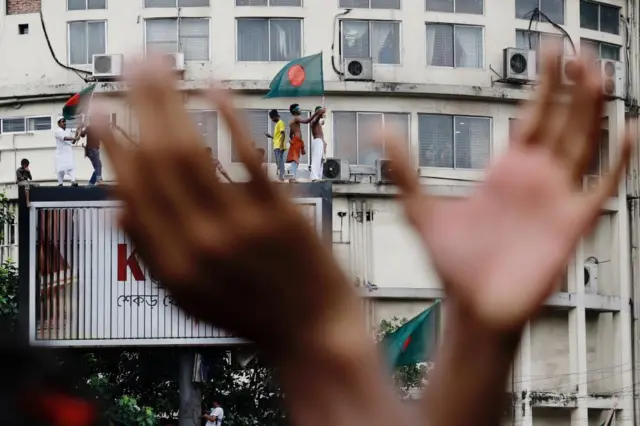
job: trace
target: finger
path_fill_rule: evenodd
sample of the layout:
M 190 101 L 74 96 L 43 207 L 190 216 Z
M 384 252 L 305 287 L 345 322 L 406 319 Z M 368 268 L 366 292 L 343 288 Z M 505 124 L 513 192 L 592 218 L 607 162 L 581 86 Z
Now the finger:
M 247 130 L 247 126 L 242 124 L 238 117 L 238 112 L 234 107 L 229 94 L 222 90 L 217 88 L 213 88 L 209 90 L 207 95 L 210 101 L 215 105 L 222 116 L 228 127 L 232 137 L 232 141 L 240 159 L 247 169 L 251 177 L 253 183 L 263 191 L 268 191 L 263 195 L 272 195 L 273 191 L 266 175 L 263 173 L 260 162 L 255 154 L 255 147 Z
M 385 141 L 385 152 L 392 165 L 391 172 L 393 183 L 400 189 L 400 198 L 404 205 L 409 220 L 413 222 L 417 219 L 417 215 L 422 203 L 426 198 L 421 189 L 417 175 L 411 162 L 407 147 L 407 142 L 396 136 L 396 133 L 391 134 L 387 133 L 383 136 Z
M 602 177 L 599 186 L 593 191 L 585 196 L 584 202 L 578 205 L 579 213 L 583 215 L 582 225 L 588 230 L 595 223 L 600 215 L 602 207 L 609 198 L 617 194 L 620 181 L 624 178 L 626 168 L 628 164 L 631 154 L 633 137 L 631 132 L 627 130 L 620 146 L 620 153 L 612 172 Z
M 124 147 L 119 142 L 113 132 L 107 115 L 102 113 L 98 113 L 93 120 L 93 129 L 101 142 L 114 169 L 117 179 L 128 175 L 131 170 L 128 163 L 128 156 Z M 99 105 L 94 106 L 94 110 L 102 111 L 102 107 Z
M 602 83 L 599 71 L 587 66 L 584 60 L 582 60 L 582 74 L 572 88 L 571 93 L 572 100 L 568 112 L 568 119 L 563 128 L 563 133 L 559 139 L 562 145 L 560 151 L 564 161 L 571 173 L 574 182 L 581 182 L 583 175 L 587 168 L 592 157 L 597 149 L 601 127 L 602 113 L 604 106 L 604 99 L 602 91 Z
M 530 145 L 544 143 L 546 140 L 546 133 L 548 121 L 550 119 L 553 108 L 556 101 L 556 96 L 560 88 L 560 53 L 555 49 L 550 49 L 544 55 L 543 70 L 541 76 L 541 83 L 537 91 L 538 93 L 537 97 L 529 106 L 524 115 L 524 123 L 520 135 L 520 141 L 525 144 Z

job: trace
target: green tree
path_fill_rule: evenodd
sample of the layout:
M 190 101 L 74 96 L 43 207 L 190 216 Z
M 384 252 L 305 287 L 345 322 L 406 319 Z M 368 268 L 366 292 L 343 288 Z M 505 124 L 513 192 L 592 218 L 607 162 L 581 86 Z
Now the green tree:
M 14 326 L 17 318 L 18 300 L 17 302 L 18 272 L 17 267 L 12 259 L 5 259 L 0 265 L 0 320 L 8 321 Z M 0 241 L 4 241 L 4 235 L 5 225 L 13 225 L 15 220 L 14 213 L 9 207 L 9 201 L 4 193 L 0 193 Z
M 422 388 L 425 384 L 427 375 L 431 367 L 430 363 L 420 363 L 418 364 L 405 366 L 397 368 L 393 374 L 394 382 L 404 397 L 408 396 L 410 391 Z M 408 318 L 402 318 L 394 317 L 390 320 L 382 320 L 377 331 L 377 341 L 380 342 L 386 336 L 392 333 L 408 322 Z

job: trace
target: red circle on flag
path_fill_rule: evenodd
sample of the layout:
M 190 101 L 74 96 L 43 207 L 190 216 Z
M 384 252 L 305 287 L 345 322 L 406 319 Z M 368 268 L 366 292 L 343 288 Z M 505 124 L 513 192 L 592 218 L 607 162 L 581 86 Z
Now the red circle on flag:
M 292 86 L 297 87 L 301 86 L 304 82 L 306 75 L 304 69 L 301 65 L 294 65 L 288 70 L 287 75 L 290 82 Z

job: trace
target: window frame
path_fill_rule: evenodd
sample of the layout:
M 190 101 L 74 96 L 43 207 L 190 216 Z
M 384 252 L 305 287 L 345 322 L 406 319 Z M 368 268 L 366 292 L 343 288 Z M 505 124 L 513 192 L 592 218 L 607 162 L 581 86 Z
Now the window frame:
M 283 7 L 300 7 L 300 8 L 304 7 L 304 0 L 300 0 L 300 6 L 289 6 L 277 5 L 273 5 L 271 4 L 272 0 L 267 0 L 267 5 L 263 6 L 251 6 L 239 5 L 237 4 L 238 0 L 234 0 L 234 7 L 239 7 L 243 8 L 244 7 L 276 7 L 274 8 Z
M 598 48 L 598 60 L 614 60 L 607 58 L 602 58 L 602 46 L 604 45 L 616 48 L 618 49 L 618 59 L 615 59 L 615 61 L 621 61 L 622 55 L 622 50 L 623 46 L 612 43 L 592 39 L 584 38 L 579 38 L 581 51 L 582 49 L 582 43 L 584 42 L 593 44 L 597 44 Z
M 53 117 L 50 115 L 43 114 L 45 115 L 12 116 L 0 117 L 0 136 L 5 134 L 9 135 L 24 134 L 31 134 L 39 132 L 49 132 L 53 130 Z M 30 131 L 28 128 L 28 120 L 36 118 L 49 118 L 50 127 L 46 130 L 34 130 Z M 13 131 L 9 132 L 4 130 L 4 124 L 5 120 L 17 120 L 22 118 L 24 130 L 22 131 Z
M 218 109 L 187 109 L 187 113 L 190 115 L 194 113 L 215 113 L 216 119 L 216 134 L 215 136 L 216 140 L 216 144 L 215 149 L 212 154 L 219 160 L 219 152 L 220 130 L 220 115 Z
M 341 6 L 340 3 L 343 0 L 337 0 L 339 10 L 340 9 L 345 9 L 368 10 L 389 10 L 396 11 L 403 10 L 403 1 L 412 1 L 410 0 L 399 0 L 400 2 L 400 6 L 398 9 L 378 8 L 372 8 L 371 6 L 372 0 L 368 0 L 369 6 L 365 8 L 366 7 L 353 7 Z
M 425 54 L 428 48 L 427 33 L 427 29 L 428 25 L 449 25 L 453 27 L 453 41 L 452 46 L 454 47 L 453 54 L 454 65 L 452 67 L 426 64 L 427 68 L 442 68 L 451 69 L 474 70 L 484 70 L 486 66 L 485 52 L 486 48 L 485 41 L 485 27 L 480 25 L 472 24 L 460 24 L 444 22 L 438 22 L 427 21 L 425 24 Z M 456 62 L 455 47 L 456 27 L 466 27 L 481 28 L 482 54 L 482 63 L 479 68 L 457 67 L 455 63 Z
M 53 116 L 47 115 L 34 115 L 32 116 L 26 116 L 25 119 L 25 133 L 29 134 L 32 133 L 50 131 L 54 130 L 53 129 Z M 28 126 L 29 120 L 35 119 L 39 119 L 37 118 L 49 118 L 49 128 L 45 130 L 34 130 L 30 131 Z
M 435 13 L 441 13 L 460 14 L 464 15 L 481 16 L 485 16 L 485 11 L 486 1 L 488 0 L 482 0 L 482 12 L 479 14 L 470 13 L 462 12 L 457 12 L 456 9 L 458 0 L 453 0 L 453 12 L 441 12 L 433 11 L 428 9 L 427 4 L 428 0 L 425 0 L 425 10 L 426 12 Z
M 594 31 L 599 32 L 605 34 L 610 34 L 616 36 L 621 36 L 621 32 L 620 29 L 621 25 L 618 21 L 618 33 L 613 33 L 602 31 L 601 12 L 601 7 L 609 7 L 617 10 L 619 16 L 622 12 L 622 7 L 613 4 L 587 0 L 580 0 L 580 6 L 583 2 L 588 3 L 598 6 L 598 16 L 597 21 L 598 25 L 598 29 L 594 30 L 589 28 L 582 27 L 582 22 L 580 22 L 579 26 L 581 30 Z
M 177 49 L 175 53 L 185 53 L 180 51 L 180 19 L 200 19 L 208 21 L 208 56 L 207 60 L 194 60 L 188 59 L 185 54 L 184 60 L 185 62 L 198 63 L 212 62 L 212 21 L 210 16 L 204 16 L 202 17 L 161 17 L 145 18 L 144 23 L 143 34 L 144 52 L 145 58 L 148 54 L 147 31 L 147 25 L 149 21 L 171 20 L 176 22 L 176 45 Z
M 300 17 L 235 17 L 235 59 L 236 63 L 260 63 L 264 64 L 271 63 L 287 63 L 293 60 L 304 57 L 304 46 L 305 42 L 304 37 L 304 18 Z M 267 28 L 268 40 L 267 42 L 269 49 L 268 55 L 270 59 L 266 61 L 262 60 L 239 60 L 239 49 L 240 43 L 238 42 L 239 36 L 239 20 L 258 20 L 260 21 L 267 20 Z M 280 61 L 271 61 L 271 20 L 280 20 L 299 21 L 300 25 L 300 57 L 295 59 Z
M 87 11 L 92 10 L 108 10 L 109 2 L 109 0 L 105 0 L 105 8 L 97 9 L 89 9 L 88 6 L 88 2 L 91 0 L 84 0 L 85 4 L 85 8 L 83 9 L 69 9 L 69 0 L 65 0 L 66 6 L 66 11 L 71 12 Z
M 378 114 L 382 116 L 383 129 L 385 125 L 385 114 L 394 115 L 403 115 L 407 117 L 407 147 L 411 147 L 411 122 L 412 116 L 411 112 L 377 111 L 362 111 L 336 110 L 331 113 L 332 126 L 331 133 L 333 144 L 334 157 L 338 149 L 338 145 L 334 142 L 337 140 L 336 135 L 336 129 L 335 120 L 336 114 L 355 114 L 355 126 L 356 156 L 359 162 L 360 153 L 359 128 L 358 122 L 360 114 L 370 114 L 368 115 Z M 375 172 L 375 165 L 371 165 L 355 163 L 350 163 L 351 172 L 356 174 L 360 173 L 367 174 Z M 387 141 L 384 140 L 381 158 L 385 159 L 386 145 Z
M 369 19 L 341 19 L 339 28 L 340 32 L 339 47 L 340 58 L 342 59 L 344 52 L 343 53 L 344 22 L 367 22 L 369 25 L 369 57 L 374 65 L 389 66 L 402 66 L 403 62 L 402 47 L 403 43 L 402 32 L 402 20 Z M 373 61 L 371 37 L 372 32 L 371 30 L 371 26 L 373 22 L 393 23 L 398 25 L 398 63 L 388 64 L 390 63 L 381 63 Z M 359 59 L 368 59 L 366 58 L 356 58 Z
M 562 2 L 563 18 L 563 22 L 556 22 L 556 24 L 561 25 L 566 25 L 567 11 L 567 0 L 561 0 Z M 546 14 L 546 13 L 541 7 L 541 1 L 543 0 L 537 0 L 537 7 L 541 12 Z M 530 20 L 530 18 L 518 17 L 517 14 L 516 14 L 515 19 L 526 20 Z M 539 19 L 534 21 L 535 22 L 541 22 L 543 21 Z M 517 13 L 517 7 L 516 9 L 516 13 Z
M 88 67 L 93 67 L 93 55 L 90 59 L 88 50 L 89 46 L 88 39 L 88 23 L 95 22 L 100 22 L 104 23 L 104 27 L 105 51 L 103 54 L 107 54 L 109 50 L 108 45 L 108 19 L 91 19 L 87 20 L 75 20 L 67 21 L 67 65 L 71 66 Z M 87 39 L 87 60 L 91 62 L 83 64 L 71 63 L 71 45 L 70 26 L 74 23 L 85 23 L 85 35 Z
M 181 8 L 185 7 L 190 8 L 206 8 L 204 7 L 210 8 L 211 6 L 211 0 L 208 0 L 209 5 L 205 6 L 180 6 L 179 3 L 180 0 L 174 0 L 175 4 L 172 6 L 146 6 L 146 0 L 142 0 L 142 8 L 145 9 L 160 9 L 177 8 Z
M 417 157 L 419 169 L 433 169 L 451 171 L 483 171 L 490 166 L 493 154 L 493 144 L 494 124 L 493 117 L 489 116 L 481 116 L 465 114 L 448 114 L 426 113 L 420 112 L 417 114 L 418 124 L 418 139 L 417 143 L 418 149 Z M 461 117 L 489 120 L 489 143 L 488 161 L 484 168 L 460 168 L 456 167 L 456 134 L 455 129 L 456 119 Z M 420 147 L 420 132 L 419 128 L 420 124 L 420 116 L 427 116 L 448 117 L 452 117 L 452 153 L 453 167 L 426 166 L 420 165 L 420 158 L 421 154 Z

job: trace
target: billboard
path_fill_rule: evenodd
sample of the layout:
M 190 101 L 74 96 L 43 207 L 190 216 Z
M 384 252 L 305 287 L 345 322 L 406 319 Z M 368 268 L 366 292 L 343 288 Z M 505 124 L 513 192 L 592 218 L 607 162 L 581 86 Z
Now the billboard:
M 23 241 L 28 240 L 28 278 L 28 331 L 30 344 L 38 345 L 76 347 L 170 345 L 230 345 L 243 343 L 242 339 L 212 325 L 198 321 L 183 312 L 159 282 L 152 277 L 137 255 L 136 250 L 127 237 L 115 224 L 120 208 L 118 202 L 104 199 L 70 200 L 49 200 L 74 190 L 80 191 L 75 197 L 82 197 L 87 188 L 35 188 L 30 195 L 28 230 L 20 228 L 21 258 L 23 254 Z M 292 199 L 323 238 L 331 230 L 330 187 L 322 183 L 303 185 Z

